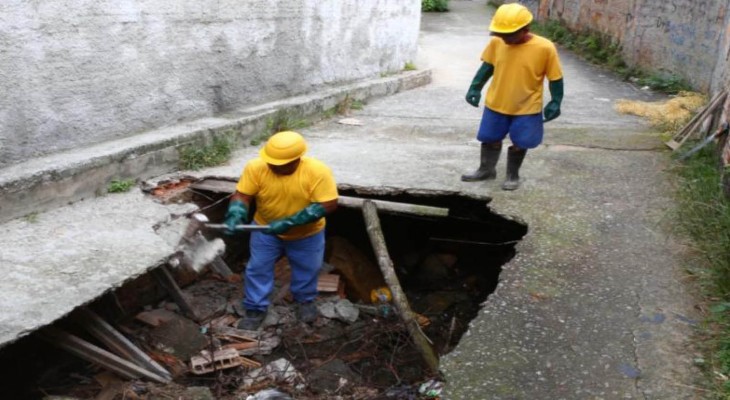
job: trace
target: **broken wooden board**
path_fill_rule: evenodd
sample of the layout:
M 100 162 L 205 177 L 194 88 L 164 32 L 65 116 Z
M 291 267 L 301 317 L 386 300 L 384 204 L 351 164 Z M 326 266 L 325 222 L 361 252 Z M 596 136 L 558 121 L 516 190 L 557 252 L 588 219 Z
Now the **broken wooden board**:
M 128 361 L 114 354 L 84 340 L 59 329 L 49 327 L 45 327 L 41 334 L 43 338 L 53 344 L 58 346 L 83 359 L 101 366 L 110 370 L 128 379 L 137 379 L 141 378 L 160 383 L 167 383 L 171 380 L 166 378 Z

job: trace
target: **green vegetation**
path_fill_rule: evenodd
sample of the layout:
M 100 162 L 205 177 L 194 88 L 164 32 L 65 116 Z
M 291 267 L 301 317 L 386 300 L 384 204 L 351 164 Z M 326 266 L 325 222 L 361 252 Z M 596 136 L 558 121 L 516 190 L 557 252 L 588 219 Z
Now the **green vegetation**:
M 416 65 L 412 62 L 406 62 L 404 66 L 404 71 L 410 71 L 417 70 L 417 69 Z
M 365 104 L 363 101 L 359 100 L 353 100 L 350 106 L 351 109 L 354 110 L 361 110 L 363 109 Z
M 697 341 L 702 347 L 705 358 L 694 361 L 703 367 L 708 377 L 713 383 L 714 398 L 729 399 L 730 393 L 730 202 L 725 196 L 719 184 L 722 173 L 717 165 L 717 149 L 707 147 L 677 168 L 677 172 L 681 179 L 679 186 L 679 203 L 677 219 L 680 231 L 690 238 L 695 250 L 692 262 L 693 267 L 687 271 L 696 277 L 702 289 L 709 315 L 700 333 L 704 340 Z
M 110 182 L 107 188 L 108 193 L 119 193 L 128 192 L 135 184 L 135 179 L 115 179 Z
M 38 212 L 31 212 L 25 216 L 25 220 L 29 223 L 34 223 L 38 222 Z
M 290 130 L 294 130 L 304 128 L 310 125 L 310 122 L 291 113 L 286 111 L 277 111 L 273 117 L 268 118 L 265 130 L 254 137 L 250 141 L 250 145 L 256 146 L 264 142 L 272 135 L 278 132 Z
M 629 67 L 623 59 L 620 44 L 607 35 L 589 31 L 579 32 L 574 32 L 565 27 L 560 21 L 550 20 L 543 22 L 534 22 L 531 26 L 531 30 L 539 35 L 546 37 L 593 63 L 605 66 L 625 79 L 631 79 L 640 85 L 647 86 L 654 90 L 669 94 L 675 94 L 681 91 L 688 91 L 692 88 L 685 80 L 675 75 L 644 71 L 637 68 Z
M 448 0 L 421 0 L 422 8 L 422 12 L 443 12 L 448 11 Z
M 233 141 L 226 135 L 213 138 L 213 143 L 202 147 L 192 146 L 186 146 L 179 151 L 181 169 L 194 170 L 198 170 L 202 168 L 218 165 L 222 164 L 229 160 L 232 152 Z

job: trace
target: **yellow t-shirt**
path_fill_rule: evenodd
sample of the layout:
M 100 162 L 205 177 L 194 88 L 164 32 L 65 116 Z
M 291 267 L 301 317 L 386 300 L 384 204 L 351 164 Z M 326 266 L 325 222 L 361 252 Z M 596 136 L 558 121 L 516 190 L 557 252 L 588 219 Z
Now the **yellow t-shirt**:
M 538 35 L 532 34 L 532 38 L 526 42 L 518 45 L 506 45 L 502 39 L 495 37 L 488 43 L 481 56 L 481 60 L 494 66 L 494 71 L 491 82 L 487 91 L 485 106 L 494 111 L 509 115 L 524 115 L 542 113 L 543 81 L 546 76 L 551 81 L 561 79 L 563 75 L 557 51 L 553 43 L 547 39 Z
M 271 221 L 291 216 L 312 203 L 320 203 L 338 199 L 338 194 L 336 184 L 330 168 L 320 161 L 310 157 L 302 157 L 299 166 L 292 175 L 278 175 L 272 172 L 264 161 L 259 158 L 254 159 L 247 163 L 239 180 L 236 187 L 237 191 L 255 197 L 256 205 L 256 211 L 254 217 L 255 222 L 260 225 L 266 225 Z M 322 218 L 312 223 L 294 227 L 279 237 L 285 240 L 294 240 L 310 236 L 324 229 L 326 219 Z

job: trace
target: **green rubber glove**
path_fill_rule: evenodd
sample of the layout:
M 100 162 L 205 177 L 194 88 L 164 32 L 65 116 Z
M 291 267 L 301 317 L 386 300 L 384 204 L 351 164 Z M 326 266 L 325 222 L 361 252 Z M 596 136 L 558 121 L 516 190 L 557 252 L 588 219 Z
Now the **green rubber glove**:
M 227 212 L 225 216 L 225 222 L 224 222 L 227 227 L 224 232 L 224 234 L 229 235 L 233 235 L 235 232 L 235 226 L 243 223 L 243 221 L 247 219 L 247 215 L 248 211 L 245 203 L 239 200 L 235 200 L 230 203 Z
M 316 221 L 324 216 L 326 212 L 323 206 L 319 203 L 313 203 L 295 214 L 289 217 L 273 221 L 269 223 L 269 229 L 263 232 L 270 234 L 283 234 L 293 227 L 296 226 L 302 225 Z
M 486 63 L 482 63 L 473 80 L 468 90 L 466 97 L 466 101 L 471 105 L 475 107 L 479 107 L 481 96 L 481 92 L 483 88 L 486 83 L 491 77 L 494 71 L 493 65 Z
M 551 100 L 544 109 L 544 118 L 543 122 L 547 122 L 556 118 L 560 116 L 561 112 L 560 108 L 563 97 L 563 78 L 555 81 L 549 81 L 549 88 L 551 95 Z

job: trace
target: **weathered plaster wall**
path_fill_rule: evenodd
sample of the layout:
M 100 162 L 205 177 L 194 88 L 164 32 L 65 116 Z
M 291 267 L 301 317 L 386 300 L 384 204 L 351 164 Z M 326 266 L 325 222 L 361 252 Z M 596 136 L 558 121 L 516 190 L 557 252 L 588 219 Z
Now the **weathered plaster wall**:
M 0 110 L 0 167 L 35 156 L 114 138 L 309 91 L 321 85 L 345 82 L 399 70 L 415 57 L 420 19 L 420 0 L 247 0 L 180 0 L 172 2 L 149 0 L 63 0 L 49 1 L 3 0 L 0 4 Z
M 641 0 L 541 0 L 539 6 L 539 16 L 545 18 L 560 19 L 575 30 L 588 29 L 605 33 L 619 41 L 622 45 L 625 58 L 630 64 L 681 75 L 700 90 L 706 91 L 721 84 L 725 80 L 727 65 L 727 52 L 720 52 L 728 24 L 728 0 L 669 0 L 663 1 Z

